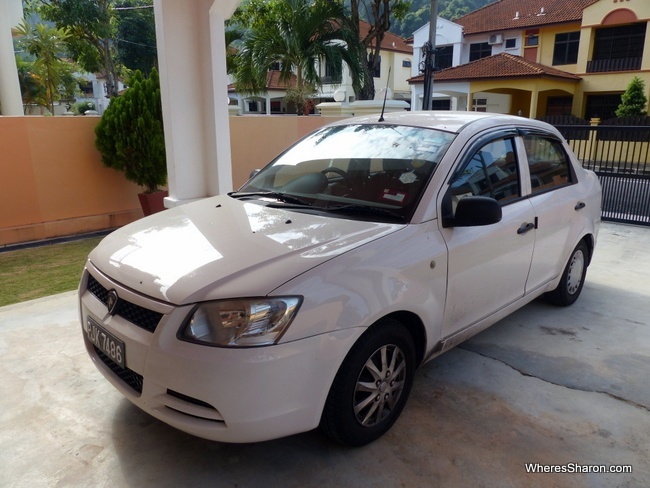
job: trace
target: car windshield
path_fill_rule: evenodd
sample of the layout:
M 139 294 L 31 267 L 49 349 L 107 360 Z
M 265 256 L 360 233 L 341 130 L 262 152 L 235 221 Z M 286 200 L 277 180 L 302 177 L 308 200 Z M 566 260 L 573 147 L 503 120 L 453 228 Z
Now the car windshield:
M 312 212 L 326 212 L 338 217 L 371 220 L 405 222 L 409 220 L 431 176 L 455 135 L 438 130 L 406 126 L 375 124 L 357 124 L 327 127 L 319 130 L 297 143 L 258 173 L 237 192 L 230 193 L 235 198 L 256 200 L 262 204 Z

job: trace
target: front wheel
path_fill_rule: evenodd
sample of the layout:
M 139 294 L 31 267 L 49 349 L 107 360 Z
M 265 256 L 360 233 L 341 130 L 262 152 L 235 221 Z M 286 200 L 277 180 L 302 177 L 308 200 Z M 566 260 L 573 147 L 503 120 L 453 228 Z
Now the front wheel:
M 383 319 L 366 331 L 347 355 L 334 380 L 327 399 L 321 420 L 321 428 L 330 438 L 349 446 L 360 446 L 370 443 L 388 431 L 398 418 L 406 403 L 412 386 L 416 361 L 413 340 L 410 334 L 402 324 L 392 319 Z
M 580 294 L 585 280 L 588 262 L 588 249 L 584 241 L 580 241 L 572 253 L 566 266 L 561 279 L 557 287 L 553 290 L 545 294 L 545 298 L 551 303 L 562 306 L 567 306 L 573 304 L 578 298 Z

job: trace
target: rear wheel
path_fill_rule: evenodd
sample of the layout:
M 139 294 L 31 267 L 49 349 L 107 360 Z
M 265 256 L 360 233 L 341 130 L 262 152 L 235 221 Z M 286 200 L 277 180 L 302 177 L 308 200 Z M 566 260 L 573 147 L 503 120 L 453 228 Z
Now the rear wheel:
M 588 249 L 584 241 L 580 241 L 572 253 L 566 266 L 561 279 L 557 287 L 552 291 L 545 294 L 545 298 L 550 302 L 556 305 L 565 306 L 573 304 L 578 298 L 581 292 L 584 282 L 586 274 L 588 262 Z
M 329 393 L 321 420 L 321 428 L 330 438 L 350 446 L 361 446 L 373 441 L 390 429 L 399 416 L 405 405 L 412 386 L 416 361 L 413 341 L 409 333 L 401 323 L 392 319 L 383 319 L 366 331 L 347 355 L 336 376 Z

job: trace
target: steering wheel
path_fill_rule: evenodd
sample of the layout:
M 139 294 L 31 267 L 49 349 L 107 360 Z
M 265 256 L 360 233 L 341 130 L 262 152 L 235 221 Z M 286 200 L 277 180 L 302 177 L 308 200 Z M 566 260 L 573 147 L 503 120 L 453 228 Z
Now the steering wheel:
M 349 174 L 345 171 L 339 168 L 335 167 L 329 167 L 321 171 L 322 174 L 333 173 L 335 173 L 347 180 L 350 178 Z
M 335 167 L 329 167 L 321 171 L 321 174 L 334 173 L 342 177 L 343 180 L 341 182 L 345 187 L 345 194 L 349 193 L 353 191 L 353 187 L 351 183 L 350 176 L 347 172 L 339 168 Z

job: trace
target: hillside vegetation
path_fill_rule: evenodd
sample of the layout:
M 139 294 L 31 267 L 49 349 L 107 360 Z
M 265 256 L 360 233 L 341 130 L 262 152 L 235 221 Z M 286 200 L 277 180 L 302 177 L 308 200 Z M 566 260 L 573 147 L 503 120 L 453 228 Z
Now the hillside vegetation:
M 402 20 L 393 19 L 391 22 L 391 27 L 390 31 L 405 38 L 411 37 L 413 32 L 428 22 L 430 14 L 430 0 L 412 0 L 410 10 Z M 495 1 L 496 0 L 438 0 L 438 13 L 439 17 L 449 20 L 453 20 L 475 10 Z

